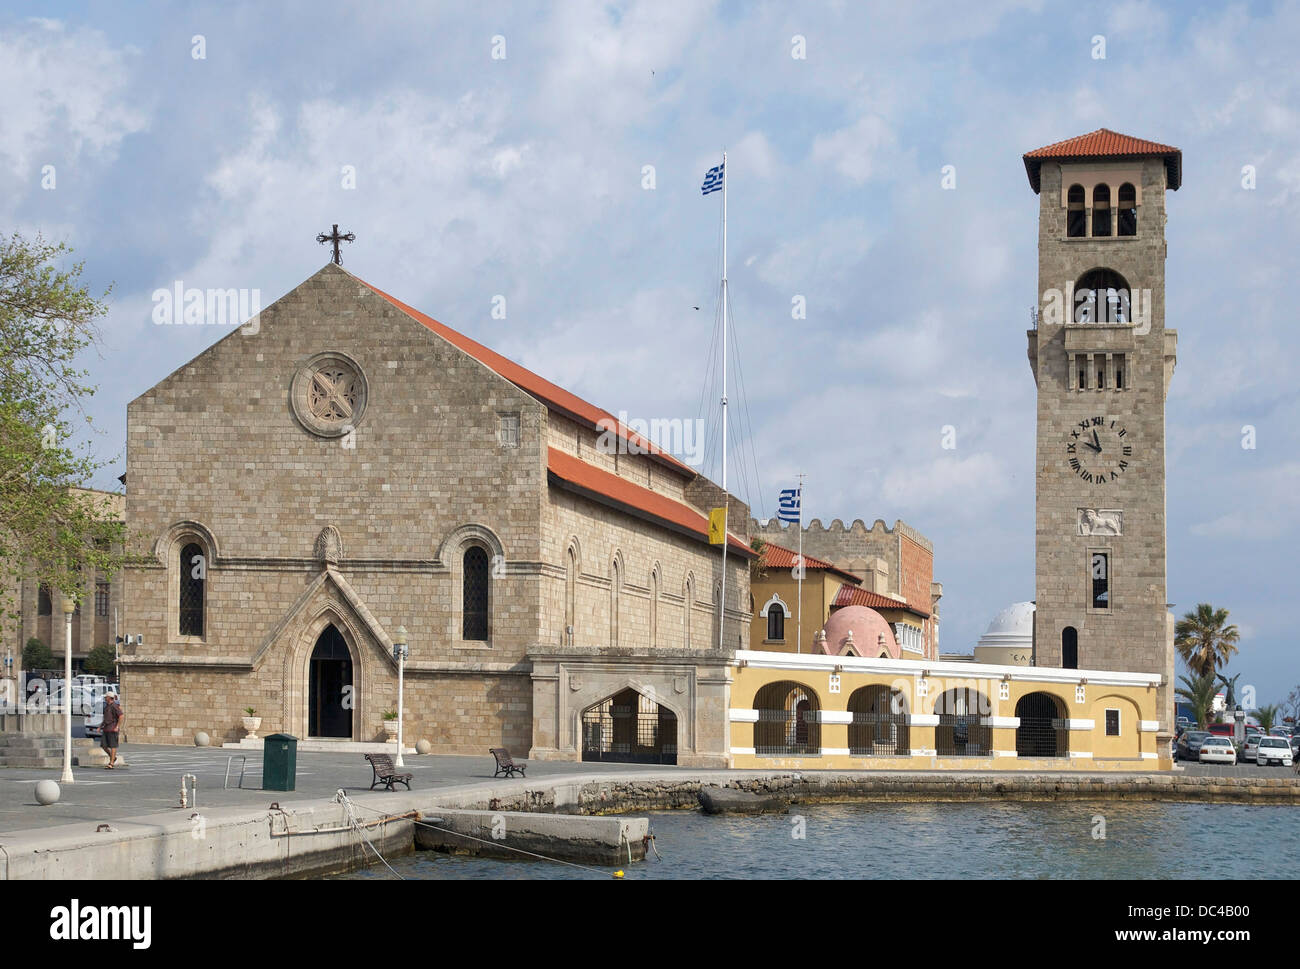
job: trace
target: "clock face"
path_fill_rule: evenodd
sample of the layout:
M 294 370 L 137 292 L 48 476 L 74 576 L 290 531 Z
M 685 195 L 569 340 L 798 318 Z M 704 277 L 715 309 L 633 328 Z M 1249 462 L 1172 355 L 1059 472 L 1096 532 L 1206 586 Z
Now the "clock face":
M 1132 437 L 1119 421 L 1102 416 L 1093 416 L 1079 421 L 1070 431 L 1066 441 L 1066 455 L 1070 469 L 1086 482 L 1100 485 L 1117 481 L 1128 469 L 1133 455 Z

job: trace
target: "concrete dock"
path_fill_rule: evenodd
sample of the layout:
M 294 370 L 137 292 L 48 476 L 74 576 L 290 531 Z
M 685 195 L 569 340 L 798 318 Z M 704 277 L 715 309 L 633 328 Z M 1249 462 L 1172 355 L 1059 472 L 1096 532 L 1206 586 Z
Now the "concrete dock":
M 797 804 L 840 801 L 1085 800 L 1160 800 L 1300 805 L 1300 778 L 1282 769 L 1211 773 L 1125 774 L 945 772 L 811 772 L 696 769 L 613 764 L 541 763 L 530 766 L 528 779 L 493 779 L 491 757 L 408 756 L 413 791 L 369 792 L 370 768 L 358 754 L 301 754 L 295 792 L 260 791 L 260 762 L 250 760 L 244 788 L 221 788 L 229 752 L 210 749 L 132 745 L 125 751 L 133 766 L 120 772 L 82 768 L 54 806 L 38 807 L 32 794 L 36 780 L 58 778 L 57 770 L 0 769 L 0 879 L 81 878 L 274 878 L 311 876 L 348 870 L 423 848 L 519 855 L 518 849 L 552 858 L 622 866 L 643 858 L 647 819 L 627 816 L 643 811 L 697 808 L 702 787 L 713 785 Z M 180 777 L 187 772 L 198 777 L 198 807 L 179 807 Z

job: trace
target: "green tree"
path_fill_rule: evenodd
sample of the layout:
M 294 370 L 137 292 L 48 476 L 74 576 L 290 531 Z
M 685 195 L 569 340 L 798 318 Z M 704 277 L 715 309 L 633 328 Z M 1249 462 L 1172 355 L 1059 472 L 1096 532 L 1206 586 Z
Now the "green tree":
M 1211 672 L 1193 679 L 1183 675 L 1178 678 L 1185 686 L 1176 689 L 1176 694 L 1188 702 L 1192 708 L 1197 722 L 1203 728 L 1210 723 L 1211 712 L 1218 685 L 1216 678 Z
M 51 650 L 39 637 L 32 637 L 27 640 L 22 653 L 22 662 L 24 670 L 41 669 L 52 669 L 54 665 L 54 658 Z
M 1270 730 L 1277 724 L 1280 708 L 1280 704 L 1272 704 L 1270 705 L 1257 708 L 1253 712 L 1262 730 L 1266 733 Z
M 1186 613 L 1177 623 L 1175 629 L 1175 647 L 1190 671 L 1198 676 L 1214 673 L 1236 653 L 1239 634 L 1236 626 L 1227 624 L 1229 612 L 1225 609 L 1216 609 L 1210 604 L 1200 603 L 1194 611 Z
M 85 670 L 89 673 L 111 677 L 116 673 L 116 652 L 114 646 L 107 644 L 102 644 L 93 648 L 88 654 L 84 664 Z
M 65 594 L 80 595 L 86 569 L 110 574 L 121 568 L 125 527 L 110 514 L 108 498 L 75 489 L 105 464 L 95 460 L 87 444 L 73 444 L 78 423 L 92 424 L 84 404 L 94 393 L 76 359 L 97 341 L 96 320 L 107 312 L 102 298 L 93 298 L 79 280 L 83 265 L 59 266 L 70 251 L 65 245 L 27 240 L 16 234 L 0 241 L 0 570 L 21 578 L 34 578 Z M 14 616 L 12 592 L 0 599 L 0 612 Z

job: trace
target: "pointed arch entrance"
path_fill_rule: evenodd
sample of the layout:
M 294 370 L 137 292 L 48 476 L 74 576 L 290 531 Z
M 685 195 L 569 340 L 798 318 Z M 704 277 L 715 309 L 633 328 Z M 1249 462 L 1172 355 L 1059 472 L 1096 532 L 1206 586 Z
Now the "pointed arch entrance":
M 351 655 L 344 637 L 335 625 L 329 624 L 320 633 L 310 658 L 308 680 L 308 724 L 307 735 L 311 737 L 352 739 L 353 735 L 353 667 Z
M 676 765 L 677 761 L 677 718 L 673 711 L 629 687 L 589 707 L 582 715 L 582 760 Z

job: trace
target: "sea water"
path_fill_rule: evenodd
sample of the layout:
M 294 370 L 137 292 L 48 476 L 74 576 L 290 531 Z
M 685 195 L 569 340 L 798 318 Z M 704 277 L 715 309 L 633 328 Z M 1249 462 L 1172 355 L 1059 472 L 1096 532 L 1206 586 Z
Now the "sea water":
M 1137 802 L 983 802 L 959 803 L 868 803 L 792 806 L 788 815 L 706 816 L 697 811 L 648 812 L 660 858 L 623 866 L 626 879 L 1048 879 L 1293 879 L 1300 868 L 1300 810 L 1295 806 Z M 566 879 L 609 878 L 614 867 L 582 868 L 534 860 L 496 860 L 421 851 L 391 862 L 399 876 L 409 879 Z M 395 878 L 378 863 L 345 878 Z

